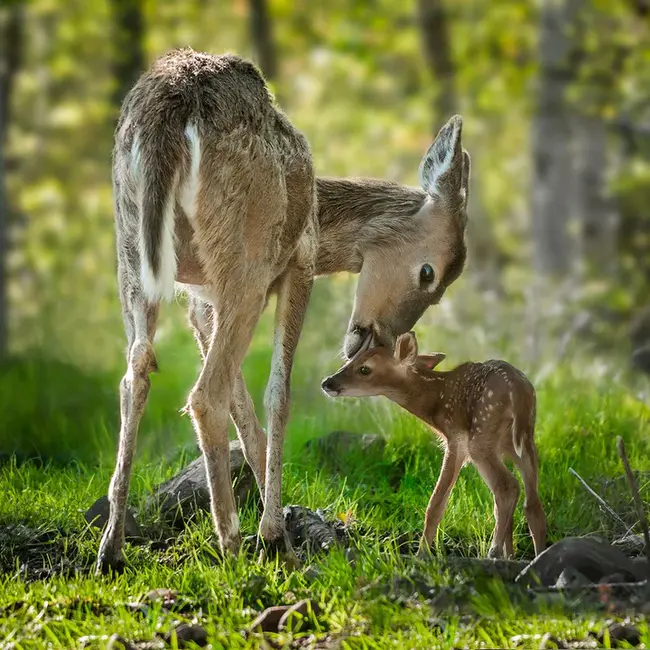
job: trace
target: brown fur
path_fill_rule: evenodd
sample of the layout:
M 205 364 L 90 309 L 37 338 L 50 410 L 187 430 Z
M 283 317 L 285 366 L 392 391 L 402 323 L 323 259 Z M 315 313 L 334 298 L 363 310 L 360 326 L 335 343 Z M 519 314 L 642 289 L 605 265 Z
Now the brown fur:
M 492 360 L 481 363 L 465 363 L 445 373 L 433 370 L 444 358 L 444 354 L 418 355 L 417 342 L 412 332 L 398 338 L 395 353 L 380 348 L 361 352 L 334 375 L 323 381 L 323 389 L 332 396 L 386 396 L 427 423 L 445 443 L 445 455 L 439 478 L 427 509 L 421 548 L 427 550 L 433 541 L 454 484 L 465 461 L 473 463 L 493 493 L 496 523 L 489 557 L 513 556 L 512 528 L 514 511 L 519 497 L 519 484 L 502 462 L 504 457 L 513 461 L 523 475 L 526 496 L 525 511 L 537 555 L 545 548 L 546 526 L 544 513 L 538 494 L 538 461 L 534 438 L 536 399 L 534 389 L 523 373 L 504 361 Z
M 162 57 L 143 75 L 125 99 L 116 133 L 113 161 L 119 287 L 128 342 L 127 371 L 121 385 L 122 420 L 118 458 L 109 493 L 112 512 L 100 547 L 98 569 L 122 562 L 125 508 L 136 436 L 149 391 L 149 373 L 157 368 L 152 343 L 160 300 L 170 294 L 176 281 L 189 295 L 189 319 L 203 358 L 203 368 L 187 402 L 206 463 L 214 522 L 222 548 L 236 552 L 241 540 L 229 475 L 227 419 L 230 413 L 265 500 L 259 536 L 270 543 L 284 537 L 281 497 L 282 448 L 289 407 L 290 373 L 314 276 L 341 271 L 359 272 L 361 276 L 345 348 L 350 356 L 364 341 L 392 345 L 397 335 L 407 330 L 461 272 L 465 257 L 464 234 L 469 176 L 469 156 L 461 148 L 461 119 L 454 116 L 442 130 L 421 164 L 422 190 L 370 179 L 315 179 L 309 144 L 277 107 L 258 69 L 251 63 L 233 55 L 216 56 L 180 49 Z M 260 314 L 272 293 L 277 294 L 276 329 L 271 372 L 266 394 L 268 441 L 258 421 L 240 367 Z M 418 271 L 424 262 L 435 267 L 436 280 L 423 288 Z M 391 278 L 384 277 L 390 265 Z

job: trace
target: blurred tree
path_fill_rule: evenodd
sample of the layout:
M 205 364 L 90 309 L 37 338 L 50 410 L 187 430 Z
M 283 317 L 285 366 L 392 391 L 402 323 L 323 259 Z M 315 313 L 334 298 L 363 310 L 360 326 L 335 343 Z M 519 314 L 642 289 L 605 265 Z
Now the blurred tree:
M 145 31 L 143 13 L 142 0 L 110 0 L 112 13 L 114 33 L 114 62 L 113 66 L 116 83 L 113 96 L 114 103 L 118 108 L 128 92 L 135 83 L 145 67 L 145 58 L 143 44 Z
M 423 54 L 428 65 L 436 89 L 432 112 L 433 134 L 453 115 L 461 112 L 457 86 L 457 69 L 450 43 L 450 18 L 444 0 L 418 0 L 417 10 Z M 470 260 L 480 272 L 474 275 L 479 286 L 484 289 L 497 288 L 499 281 L 500 256 L 497 243 L 487 218 L 483 203 L 480 185 L 479 165 L 473 163 L 471 175 L 471 197 L 469 205 L 468 242 Z M 465 59 L 465 65 L 471 65 L 473 61 Z M 472 161 L 477 163 L 477 156 Z
M 6 194 L 5 175 L 7 164 L 6 147 L 8 131 L 11 117 L 11 105 L 13 94 L 14 81 L 20 67 L 23 41 L 24 9 L 22 3 L 12 3 L 14 5 L 4 8 L 0 14 L 0 358 L 6 355 L 8 346 L 7 262 L 10 241 L 9 232 L 12 211 L 9 199 Z
M 458 111 L 458 100 L 455 79 L 455 67 L 450 50 L 448 21 L 447 14 L 443 0 L 418 0 L 418 15 L 424 56 L 437 86 L 434 105 L 433 118 L 433 129 L 435 133 L 442 124 L 441 120 L 446 119 Z
M 257 61 L 263 73 L 267 80 L 274 81 L 277 79 L 278 71 L 276 45 L 273 36 L 272 22 L 269 13 L 267 2 L 266 0 L 250 0 L 250 21 L 251 37 L 255 52 Z
M 540 72 L 537 107 L 533 119 L 532 149 L 533 163 L 532 194 L 532 207 L 531 211 L 535 270 L 544 275 L 562 275 L 570 270 L 573 251 L 569 228 L 569 221 L 572 213 L 574 190 L 572 157 L 568 155 L 567 144 L 571 142 L 571 124 L 573 108 L 567 98 L 567 90 L 570 83 L 576 77 L 571 58 L 574 48 L 573 35 L 582 0 L 544 0 L 541 15 L 541 28 L 539 52 L 540 62 Z

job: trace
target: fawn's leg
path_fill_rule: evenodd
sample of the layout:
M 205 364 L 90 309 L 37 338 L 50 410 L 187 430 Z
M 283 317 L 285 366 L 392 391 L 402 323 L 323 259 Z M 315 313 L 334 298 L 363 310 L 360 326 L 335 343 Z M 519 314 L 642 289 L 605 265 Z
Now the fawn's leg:
M 512 535 L 514 512 L 518 501 L 520 489 L 517 479 L 509 472 L 503 461 L 493 449 L 491 454 L 484 448 L 478 453 L 471 453 L 472 461 L 494 495 L 494 506 L 495 526 L 492 543 L 487 557 L 500 558 L 504 551 L 507 558 L 513 556 L 513 542 Z
M 256 415 L 253 402 L 247 390 L 241 368 L 238 368 L 235 375 L 230 406 L 230 414 L 241 442 L 245 459 L 253 471 L 261 496 L 264 496 L 266 451 L 266 437 Z M 192 295 L 189 305 L 189 319 L 203 358 L 207 356 L 211 333 L 214 325 L 214 312 L 213 307 Z
M 439 477 L 428 504 L 425 517 L 424 529 L 420 545 L 420 553 L 426 552 L 431 546 L 445 511 L 449 497 L 467 456 L 466 449 L 455 440 L 448 440 Z
M 120 383 L 120 400 L 121 422 L 117 459 L 109 490 L 110 514 L 99 548 L 97 567 L 98 572 L 105 571 L 110 568 L 119 569 L 123 564 L 124 524 L 131 471 L 139 424 L 144 411 L 150 387 L 149 373 L 157 370 L 152 340 L 155 333 L 158 314 L 158 304 L 149 304 L 137 287 L 127 287 L 128 275 L 122 268 L 118 273 L 122 299 L 125 328 L 128 340 L 127 361 L 127 371 Z
M 546 548 L 546 518 L 538 492 L 538 458 L 535 444 L 533 440 L 527 440 L 524 445 L 521 458 L 514 456 L 514 461 L 523 476 L 525 496 L 524 511 L 534 545 L 535 555 L 539 555 Z
M 268 443 L 266 462 L 266 485 L 263 514 L 259 530 L 260 537 L 264 542 L 274 544 L 283 540 L 287 551 L 291 549 L 287 539 L 282 511 L 282 478 L 284 437 L 289 412 L 290 392 L 290 379 L 294 356 L 299 339 L 313 282 L 313 272 L 308 263 L 303 267 L 298 259 L 292 264 L 280 283 L 275 318 L 275 335 L 270 377 L 266 390 L 265 401 L 267 409 Z

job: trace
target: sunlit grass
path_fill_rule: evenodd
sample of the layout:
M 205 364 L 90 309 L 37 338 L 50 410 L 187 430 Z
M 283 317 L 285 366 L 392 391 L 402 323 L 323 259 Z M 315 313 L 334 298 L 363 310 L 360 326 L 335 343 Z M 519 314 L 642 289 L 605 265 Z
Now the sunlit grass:
M 80 573 L 24 582 L 20 547 L 0 544 L 0 637 L 12 648 L 78 647 L 83 636 L 86 647 L 104 647 L 111 633 L 144 640 L 168 631 L 185 616 L 154 609 L 142 616 L 127 606 L 157 586 L 175 589 L 193 605 L 192 613 L 208 630 L 213 648 L 255 648 L 260 641 L 242 634 L 256 612 L 268 606 L 310 597 L 322 607 L 315 636 L 334 635 L 344 648 L 512 647 L 518 634 L 523 647 L 536 647 L 544 631 L 561 638 L 581 638 L 603 624 L 601 618 L 554 609 L 523 612 L 500 584 L 482 584 L 465 600 L 473 615 L 444 615 L 444 630 L 435 623 L 436 612 L 416 598 L 407 602 L 387 595 L 394 576 L 453 588 L 460 580 L 434 563 L 422 565 L 403 552 L 421 533 L 424 511 L 439 472 L 442 455 L 438 442 L 422 423 L 383 399 L 330 400 L 320 391 L 320 381 L 341 363 L 337 353 L 349 306 L 349 296 L 333 300 L 328 284 L 317 285 L 293 371 L 292 408 L 285 446 L 283 502 L 324 509 L 329 517 L 344 517 L 350 524 L 354 558 L 336 550 L 291 573 L 274 563 L 259 564 L 251 554 L 225 561 L 216 550 L 210 516 L 200 516 L 167 550 L 155 551 L 146 546 L 127 546 L 129 570 L 117 578 L 94 578 L 91 573 L 99 539 L 98 531 L 88 526 L 82 514 L 93 501 L 107 492 L 117 441 L 117 388 L 123 369 L 120 359 L 103 375 L 40 359 L 18 360 L 0 379 L 0 397 L 6 418 L 0 443 L 18 456 L 0 467 L 0 528 L 27 526 L 27 535 L 45 536 L 70 568 L 82 568 Z M 538 398 L 537 439 L 540 461 L 540 492 L 547 515 L 549 541 L 593 531 L 611 539 L 624 532 L 579 485 L 569 466 L 596 487 L 603 477 L 619 476 L 622 470 L 614 447 L 617 434 L 624 438 L 632 466 L 639 471 L 650 467 L 650 409 L 643 399 L 648 385 L 631 383 L 612 361 L 577 354 L 565 361 L 524 362 L 516 334 L 509 338 L 486 330 L 475 338 L 471 330 L 460 333 L 446 321 L 445 308 L 416 327 L 423 349 L 447 351 L 446 369 L 467 358 L 500 356 L 524 368 L 535 382 Z M 145 497 L 155 485 L 173 475 L 198 453 L 191 422 L 179 414 L 199 367 L 199 356 L 177 309 L 166 313 L 156 343 L 161 372 L 153 377 L 149 404 L 141 427 L 130 498 L 146 531 L 155 530 L 156 515 L 142 510 Z M 491 493 L 471 465 L 462 471 L 439 531 L 440 552 L 475 557 L 487 554 L 493 525 Z M 243 367 L 248 386 L 263 419 L 262 399 L 271 360 L 272 310 L 264 315 Z M 334 460 L 305 449 L 305 442 L 337 430 L 384 435 L 387 446 L 378 453 L 351 452 Z M 520 503 L 515 518 L 516 557 L 531 558 L 533 550 Z M 255 533 L 260 519 L 255 504 L 249 503 L 240 514 L 244 536 Z M 625 487 L 616 497 L 627 525 L 635 524 Z M 650 502 L 650 482 L 642 482 L 643 499 Z M 38 453 L 39 462 L 22 462 Z

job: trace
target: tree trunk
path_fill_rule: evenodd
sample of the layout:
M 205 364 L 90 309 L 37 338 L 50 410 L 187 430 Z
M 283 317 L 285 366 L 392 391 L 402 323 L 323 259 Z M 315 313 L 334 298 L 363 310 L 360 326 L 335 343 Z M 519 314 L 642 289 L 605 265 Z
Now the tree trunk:
M 571 270 L 575 251 L 569 228 L 572 206 L 576 205 L 573 155 L 570 147 L 572 130 L 573 110 L 566 97 L 567 87 L 574 77 L 571 63 L 573 44 L 570 32 L 576 21 L 578 10 L 582 4 L 581 0 L 544 0 L 542 15 L 540 43 L 540 74 L 537 110 L 533 122 L 532 146 L 533 152 L 532 203 L 533 262 L 536 272 L 546 276 L 560 276 Z
M 581 250 L 580 257 L 587 272 L 592 271 L 602 276 L 611 276 L 616 273 L 617 267 L 618 230 L 619 220 L 615 202 L 606 194 L 607 148 L 606 125 L 601 117 L 581 115 L 575 122 L 575 132 L 577 163 L 576 183 L 577 187 L 577 200 L 576 213 L 580 224 Z
M 143 45 L 144 31 L 143 5 L 142 0 L 111 0 L 114 36 L 114 52 L 113 71 L 116 83 L 113 95 L 113 101 L 116 106 L 120 106 L 125 96 L 135 83 L 145 67 L 145 57 Z
M 273 81 L 277 79 L 277 58 L 271 20 L 269 14 L 266 0 L 250 0 L 250 19 L 251 37 L 257 61 L 266 79 Z
M 11 208 L 6 192 L 5 176 L 6 170 L 6 146 L 11 114 L 11 101 L 14 81 L 21 64 L 24 18 L 24 7 L 19 3 L 0 13 L 0 359 L 6 356 L 8 349 L 7 259 L 9 247 L 9 229 Z
M 458 95 L 456 87 L 456 68 L 451 51 L 449 18 L 443 0 L 418 0 L 418 21 L 420 28 L 423 56 L 429 68 L 431 76 L 438 87 L 432 110 L 433 136 L 452 115 L 460 112 Z M 470 262 L 479 272 L 473 275 L 480 289 L 496 289 L 499 283 L 499 251 L 483 206 L 479 170 L 476 157 L 474 157 L 471 172 L 471 186 L 467 235 Z
M 449 117 L 458 111 L 458 100 L 455 85 L 455 79 L 456 73 L 450 50 L 448 20 L 443 0 L 418 0 L 418 13 L 423 53 L 432 75 L 439 87 L 436 96 L 434 106 L 434 132 L 436 132 Z

